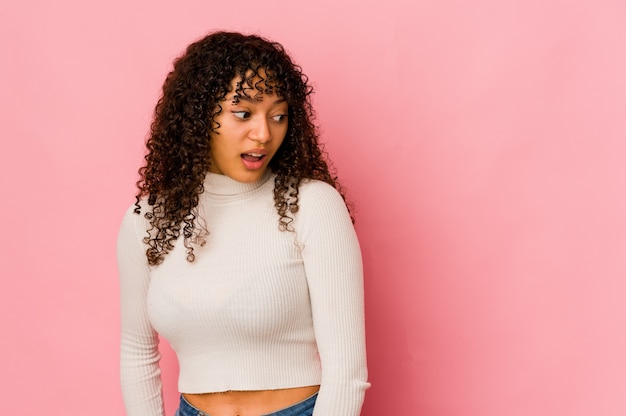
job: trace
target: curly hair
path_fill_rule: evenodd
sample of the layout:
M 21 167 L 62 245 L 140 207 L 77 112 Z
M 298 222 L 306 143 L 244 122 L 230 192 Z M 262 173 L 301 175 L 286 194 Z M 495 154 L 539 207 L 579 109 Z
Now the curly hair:
M 248 90 L 256 89 L 255 96 L 276 94 L 288 102 L 288 123 L 287 132 L 282 144 L 268 166 L 276 176 L 273 193 L 280 231 L 292 230 L 290 224 L 299 208 L 299 186 L 303 180 L 312 179 L 323 181 L 335 187 L 345 199 L 343 189 L 329 168 L 327 156 L 318 140 L 319 134 L 313 122 L 315 116 L 310 99 L 312 88 L 299 66 L 294 63 L 281 45 L 258 36 L 222 31 L 211 34 L 188 46 L 184 54 L 174 61 L 173 69 L 166 78 L 161 97 L 156 105 L 146 145 L 145 165 L 139 169 L 138 189 L 134 213 L 141 214 L 140 200 L 146 196 L 149 207 L 144 214 L 151 227 L 143 241 L 149 246 L 146 252 L 149 265 L 159 265 L 173 248 L 182 231 L 188 262 L 195 260 L 194 245 L 203 245 L 208 232 L 197 212 L 200 194 L 204 192 L 203 183 L 210 166 L 211 135 L 219 126 L 214 119 L 222 112 L 221 103 L 232 90 L 233 79 L 242 80 L 235 87 L 235 101 L 242 95 L 248 96 Z M 252 83 L 255 78 L 264 81 Z

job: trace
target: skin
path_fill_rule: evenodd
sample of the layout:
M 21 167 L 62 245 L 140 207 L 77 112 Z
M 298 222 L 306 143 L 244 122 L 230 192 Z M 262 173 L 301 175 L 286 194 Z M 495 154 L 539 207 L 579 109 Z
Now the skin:
M 241 96 L 238 103 L 233 103 L 234 92 L 230 92 L 222 103 L 222 112 L 214 119 L 218 125 L 217 132 L 211 135 L 211 160 L 210 171 L 214 173 L 223 174 L 239 182 L 248 183 L 256 182 L 262 177 L 268 166 L 269 162 L 281 145 L 287 132 L 288 120 L 287 121 L 288 106 L 285 100 L 275 95 L 262 95 L 260 101 L 250 97 Z M 263 154 L 261 167 L 252 169 L 241 159 L 243 153 Z
M 260 180 L 266 170 L 271 159 L 276 153 L 283 141 L 287 131 L 288 122 L 287 117 L 288 105 L 282 98 L 275 95 L 263 95 L 261 101 L 241 96 L 237 104 L 233 104 L 234 92 L 230 92 L 222 104 L 222 111 L 215 119 L 219 126 L 216 134 L 212 134 L 210 155 L 211 159 L 210 172 L 218 174 L 223 174 L 238 182 L 251 183 Z M 278 411 L 308 398 L 320 390 L 318 385 L 284 389 L 251 391 L 231 391 L 215 393 L 191 394 L 183 393 L 184 398 L 193 406 L 213 416 L 257 416 Z M 263 155 L 261 163 L 255 163 L 252 169 L 243 161 L 242 154 L 250 152 Z M 235 79 L 232 85 L 234 91 Z
M 314 394 L 319 390 L 319 386 L 308 386 L 288 389 L 253 391 L 231 391 L 219 393 L 193 394 L 183 394 L 186 400 L 193 406 L 212 416 L 257 416 L 272 413 L 290 406 L 306 399 Z

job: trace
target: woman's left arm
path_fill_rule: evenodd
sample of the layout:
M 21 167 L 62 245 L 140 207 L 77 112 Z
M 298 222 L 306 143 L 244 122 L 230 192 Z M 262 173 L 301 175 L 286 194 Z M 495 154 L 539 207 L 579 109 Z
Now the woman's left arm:
M 310 295 L 314 328 L 322 367 L 322 381 L 313 416 L 359 416 L 365 391 L 370 385 L 367 380 L 364 319 L 363 273 L 361 254 L 356 234 L 349 214 L 342 197 L 333 187 L 323 182 L 311 181 L 300 186 L 300 209 L 296 215 L 296 230 L 302 250 Z

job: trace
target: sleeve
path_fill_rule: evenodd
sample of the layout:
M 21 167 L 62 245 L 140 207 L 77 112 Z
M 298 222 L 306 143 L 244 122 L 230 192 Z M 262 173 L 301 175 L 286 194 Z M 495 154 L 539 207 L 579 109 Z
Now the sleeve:
M 165 416 L 162 395 L 161 374 L 159 364 L 158 335 L 149 322 L 147 311 L 147 294 L 149 286 L 149 267 L 146 258 L 142 232 L 139 226 L 144 220 L 142 215 L 134 214 L 134 204 L 125 214 L 119 231 L 117 243 L 117 257 L 120 282 L 121 329 L 120 372 L 122 393 L 126 411 L 128 416 Z
M 370 385 L 367 380 L 364 318 L 363 277 L 361 253 L 356 234 L 349 214 L 341 195 L 331 186 L 323 182 L 313 181 L 301 186 L 300 208 L 296 216 L 295 226 L 302 252 L 309 288 L 314 328 L 322 369 L 322 381 L 313 416 L 359 416 L 366 390 Z

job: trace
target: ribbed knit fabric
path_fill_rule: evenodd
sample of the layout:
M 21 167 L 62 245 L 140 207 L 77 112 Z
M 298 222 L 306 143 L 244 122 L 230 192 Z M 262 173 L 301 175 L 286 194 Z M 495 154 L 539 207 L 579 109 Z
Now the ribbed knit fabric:
M 309 181 L 300 186 L 300 208 L 293 223 L 295 232 L 280 231 L 273 199 L 274 176 L 268 172 L 261 181 L 251 184 L 238 183 L 225 176 L 209 173 L 205 181 L 205 191 L 200 197 L 199 214 L 205 221 L 209 234 L 203 247 L 194 246 L 195 262 L 187 263 L 182 237 L 160 266 L 148 267 L 143 240 L 148 225 L 143 215 L 133 214 L 133 205 L 125 215 L 118 237 L 118 261 L 121 283 L 122 329 L 121 372 L 124 401 L 128 416 L 163 416 L 157 332 L 167 339 L 176 352 L 180 364 L 179 391 L 186 393 L 201 393 L 234 390 L 266 390 L 321 385 L 313 416 L 359 416 L 365 391 L 368 387 L 364 339 L 362 270 L 359 245 L 344 202 L 336 190 L 325 182 Z

